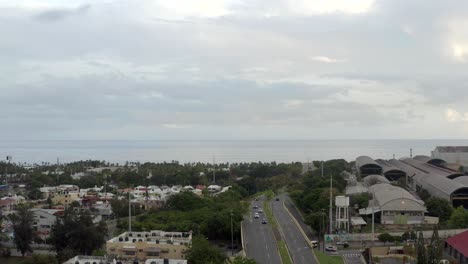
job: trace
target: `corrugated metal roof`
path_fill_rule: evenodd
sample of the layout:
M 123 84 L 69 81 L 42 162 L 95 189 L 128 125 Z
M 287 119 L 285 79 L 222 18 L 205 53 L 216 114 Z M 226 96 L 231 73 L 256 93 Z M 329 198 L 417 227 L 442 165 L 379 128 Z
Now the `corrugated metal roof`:
M 398 200 L 402 200 L 403 205 L 399 208 L 395 208 L 395 210 L 412 210 L 419 211 L 417 210 L 425 211 L 424 202 L 417 199 L 407 191 L 403 188 L 386 183 L 380 183 L 382 184 L 377 184 L 369 187 L 369 192 L 373 193 L 374 199 L 377 203 L 376 206 L 382 207 L 386 205 L 392 201 Z M 404 199 L 405 200 L 409 200 L 415 203 L 405 203 Z
M 462 174 L 446 168 L 437 167 L 427 163 L 422 162 L 418 160 L 408 158 L 401 160 L 401 161 L 424 172 L 428 174 L 432 174 L 437 175 L 442 177 L 446 177 L 455 178 L 464 174 Z
M 363 180 L 363 184 L 366 186 L 370 186 L 375 184 L 384 183 L 390 183 L 390 181 L 386 178 L 384 176 L 378 175 L 367 175 Z
M 390 162 L 385 160 L 379 159 L 377 159 L 376 162 L 382 167 L 383 171 L 384 174 L 390 171 L 399 171 L 403 173 L 405 173 L 404 171 L 399 168 L 395 166 Z
M 356 158 L 356 166 L 359 168 L 365 165 L 376 165 L 380 167 L 380 166 L 375 160 L 368 156 L 360 156 Z
M 462 176 L 458 177 L 452 180 L 458 182 L 467 186 L 468 186 L 468 176 Z

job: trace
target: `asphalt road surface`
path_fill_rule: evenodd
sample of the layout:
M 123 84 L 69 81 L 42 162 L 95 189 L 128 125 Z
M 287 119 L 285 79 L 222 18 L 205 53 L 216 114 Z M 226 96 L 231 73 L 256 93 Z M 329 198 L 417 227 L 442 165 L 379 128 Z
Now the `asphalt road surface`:
M 288 247 L 291 256 L 295 264 L 317 264 L 317 263 L 313 255 L 312 250 L 300 231 L 287 212 L 283 205 L 283 202 L 286 196 L 281 195 L 278 202 L 274 198 L 272 201 L 272 210 L 275 217 L 282 231 L 283 237 Z
M 256 219 L 254 218 L 254 214 L 258 210 L 252 209 L 254 205 L 258 205 L 262 210 L 264 197 L 260 197 L 258 201 L 253 201 L 249 210 L 249 215 L 245 216 L 242 223 L 243 229 L 245 251 L 247 256 L 254 259 L 259 264 L 281 264 L 281 261 L 272 229 L 270 223 L 266 224 L 261 223 L 263 218 L 267 218 L 263 214 L 259 212 L 260 218 Z

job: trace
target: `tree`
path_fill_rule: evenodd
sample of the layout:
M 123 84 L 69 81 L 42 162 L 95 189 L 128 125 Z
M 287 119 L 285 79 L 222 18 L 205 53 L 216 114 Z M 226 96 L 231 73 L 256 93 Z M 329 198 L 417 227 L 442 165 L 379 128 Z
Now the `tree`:
M 187 253 L 187 258 L 190 264 L 216 264 L 225 262 L 225 257 L 220 250 L 209 243 L 207 239 L 202 236 L 196 235 L 192 240 L 192 245 L 190 250 L 188 254 Z
M 417 244 L 417 264 L 427 264 L 427 257 L 425 244 L 422 231 L 420 231 L 419 234 Z
M 228 264 L 256 264 L 256 261 L 252 259 L 246 257 L 238 256 L 233 259 L 228 260 Z
M 442 248 L 442 242 L 439 237 L 438 230 L 438 226 L 434 224 L 433 233 L 431 239 L 430 246 L 428 249 L 428 263 L 431 264 L 439 264 L 440 258 L 441 260 Z
M 461 206 L 457 208 L 456 208 L 453 212 L 449 219 L 448 223 L 451 228 L 464 228 L 468 227 L 468 211 L 467 211 Z
M 26 252 L 32 252 L 30 245 L 34 238 L 34 233 L 33 226 L 34 216 L 32 211 L 30 211 L 28 206 L 24 205 L 18 207 L 16 213 L 9 216 L 10 221 L 12 222 L 14 235 L 14 242 L 17 248 L 21 253 L 24 256 Z
M 440 221 L 443 222 L 447 221 L 450 217 L 453 211 L 453 209 L 451 205 L 448 200 L 440 198 L 435 197 L 431 197 L 425 202 L 428 212 L 430 216 L 435 216 L 439 217 Z
M 91 255 L 93 251 L 100 248 L 105 242 L 104 238 L 107 233 L 107 227 L 104 221 L 97 224 L 93 224 L 92 217 L 89 212 L 89 211 L 76 208 L 69 208 L 65 210 L 63 217 L 58 217 L 55 224 L 52 226 L 51 237 L 51 241 L 61 259 L 65 259 L 68 257 L 79 254 L 84 255 Z
M 385 245 L 387 243 L 385 242 L 390 242 L 394 241 L 394 240 L 393 236 L 386 232 L 381 234 L 378 237 L 379 241 L 384 242 Z

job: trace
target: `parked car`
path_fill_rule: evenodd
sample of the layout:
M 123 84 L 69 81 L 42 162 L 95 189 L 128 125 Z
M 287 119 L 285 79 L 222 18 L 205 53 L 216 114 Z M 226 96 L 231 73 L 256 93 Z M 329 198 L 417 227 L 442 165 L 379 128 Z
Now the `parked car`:
M 264 217 L 262 220 L 262 224 L 267 224 L 267 221 Z
M 336 252 L 337 251 L 336 247 L 332 246 L 329 246 L 325 247 L 325 250 L 331 252 Z

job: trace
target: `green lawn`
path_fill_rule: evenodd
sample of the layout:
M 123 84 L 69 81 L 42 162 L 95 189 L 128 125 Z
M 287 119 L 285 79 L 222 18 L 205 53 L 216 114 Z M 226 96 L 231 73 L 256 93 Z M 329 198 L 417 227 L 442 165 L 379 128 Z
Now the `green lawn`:
M 316 255 L 318 259 L 320 264 L 343 264 L 344 262 L 341 256 L 329 256 L 318 250 L 314 250 L 315 254 Z
M 3 264 L 17 264 L 21 263 L 24 258 L 16 257 L 12 257 L 6 258 L 0 257 L 0 263 Z

